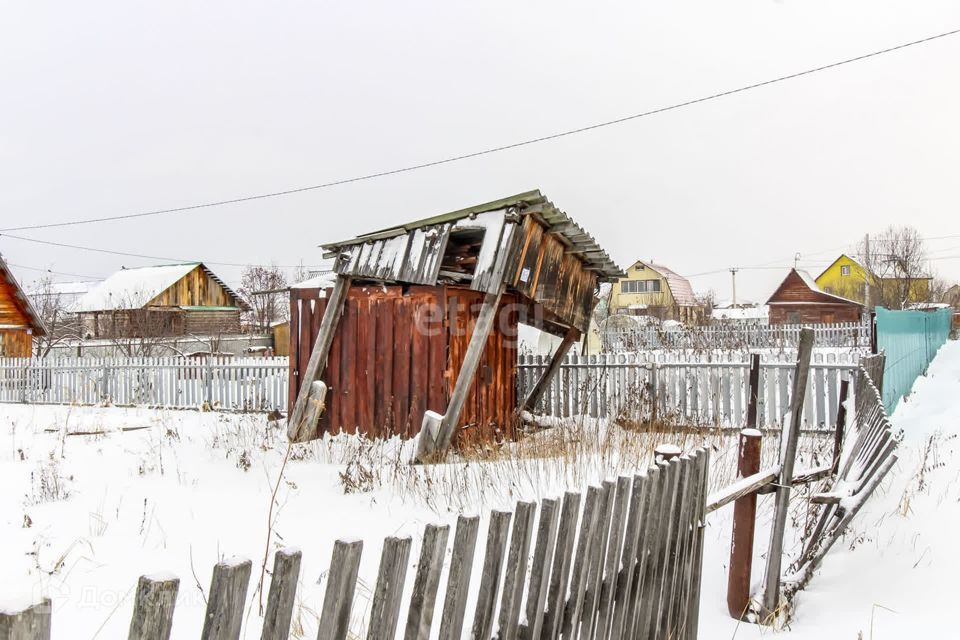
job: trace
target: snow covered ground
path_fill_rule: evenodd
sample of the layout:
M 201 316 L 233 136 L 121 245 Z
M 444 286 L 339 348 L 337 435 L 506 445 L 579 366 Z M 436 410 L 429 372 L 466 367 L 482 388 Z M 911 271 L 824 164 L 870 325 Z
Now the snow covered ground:
M 905 432 L 897 466 L 854 522 L 852 531 L 831 552 L 820 571 L 797 599 L 788 637 L 798 640 L 924 638 L 960 638 L 960 619 L 955 608 L 959 594 L 960 558 L 956 542 L 960 524 L 960 437 L 960 341 L 950 341 L 942 348 L 925 376 L 918 379 L 908 400 L 899 404 L 891 422 Z M 723 596 L 726 578 L 724 541 L 729 541 L 729 521 L 713 522 L 711 518 L 705 566 L 706 580 L 703 590 L 701 637 L 711 639 L 749 638 L 761 636 L 769 630 L 737 623 L 726 617 Z M 757 536 L 758 554 L 766 547 L 766 528 Z
M 221 557 L 249 556 L 255 565 L 248 598 L 254 603 L 243 637 L 259 637 L 256 588 L 267 543 L 269 501 L 283 465 L 285 447 L 281 429 L 260 415 L 135 409 L 0 405 L 0 561 L 5 570 L 0 585 L 0 606 L 48 594 L 54 601 L 54 638 L 124 638 L 138 575 L 170 571 L 182 579 L 172 637 L 197 638 L 212 567 Z M 304 551 L 295 630 L 303 637 L 315 637 L 316 616 L 323 597 L 323 579 L 335 538 L 359 537 L 365 541 L 356 616 L 365 614 L 384 536 L 413 535 L 415 559 L 425 523 L 454 523 L 460 510 L 487 514 L 492 507 L 510 508 L 519 499 L 539 499 L 647 465 L 653 439 L 588 422 L 575 432 L 527 439 L 523 456 L 497 455 L 463 464 L 414 467 L 406 464 L 412 447 L 393 441 L 378 446 L 346 435 L 294 448 L 278 488 L 268 568 L 276 545 L 295 545 Z M 958 498 L 960 469 L 953 455 L 960 426 L 960 343 L 950 342 L 894 416 L 894 424 L 907 430 L 898 468 L 856 524 L 854 534 L 836 548 L 796 605 L 791 638 L 871 638 L 888 638 L 928 630 L 931 637 L 947 637 L 960 562 L 949 544 L 960 521 Z M 734 623 L 724 612 L 730 508 L 712 514 L 707 524 L 701 638 L 746 638 L 770 631 Z M 733 468 L 733 438 L 707 440 L 715 447 L 712 486 L 729 484 Z M 762 566 L 769 509 L 765 509 L 758 528 L 756 568 Z M 688 435 L 687 449 L 703 441 Z M 107 433 L 64 436 L 64 431 Z M 919 474 L 926 450 L 926 472 Z

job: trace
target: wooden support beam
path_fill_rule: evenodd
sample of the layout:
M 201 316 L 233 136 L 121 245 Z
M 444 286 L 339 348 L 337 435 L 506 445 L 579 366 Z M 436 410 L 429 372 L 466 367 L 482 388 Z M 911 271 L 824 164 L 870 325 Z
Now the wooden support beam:
M 489 336 L 494 326 L 499 308 L 503 290 L 502 284 L 500 291 L 494 294 L 489 293 L 485 295 L 470 341 L 445 413 L 435 427 L 436 433 L 435 437 L 431 426 L 436 419 L 431 420 L 429 414 L 425 416 L 418 443 L 417 460 L 422 462 L 431 454 L 448 450 L 482 356 Z
M 558 372 L 563 360 L 573 345 L 580 337 L 580 331 L 571 327 L 564 336 L 562 341 L 553 355 L 551 360 L 544 372 L 518 408 L 518 412 L 527 411 L 531 411 L 539 401 L 555 375 Z
M 815 338 L 813 329 L 806 327 L 800 330 L 797 362 L 794 376 L 791 400 L 791 415 L 788 429 L 780 435 L 785 439 L 781 447 L 781 469 L 775 495 L 775 512 L 767 558 L 767 564 L 764 584 L 763 615 L 766 619 L 773 619 L 780 603 L 780 574 L 782 563 L 783 546 L 794 467 L 801 426 L 805 395 L 809 376 L 811 356 Z
M 323 384 L 315 385 L 326 365 L 329 352 L 343 309 L 351 282 L 350 276 L 338 275 L 325 311 L 311 356 L 305 371 L 300 371 L 300 384 L 297 399 L 288 419 L 288 439 L 292 442 L 308 441 L 314 434 L 316 426 L 324 405 L 326 388 Z

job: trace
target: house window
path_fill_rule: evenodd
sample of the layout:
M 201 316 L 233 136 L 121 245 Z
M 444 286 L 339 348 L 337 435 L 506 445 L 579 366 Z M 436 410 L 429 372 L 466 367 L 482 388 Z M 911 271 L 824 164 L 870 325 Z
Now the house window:
M 787 314 L 787 324 L 800 324 L 801 320 L 800 313 L 799 311 L 789 311 Z
M 658 279 L 650 279 L 646 280 L 623 280 L 620 284 L 622 293 L 657 293 L 661 291 L 661 281 Z
M 849 276 L 851 273 L 851 269 L 850 265 L 842 265 L 841 268 L 841 275 L 844 276 Z

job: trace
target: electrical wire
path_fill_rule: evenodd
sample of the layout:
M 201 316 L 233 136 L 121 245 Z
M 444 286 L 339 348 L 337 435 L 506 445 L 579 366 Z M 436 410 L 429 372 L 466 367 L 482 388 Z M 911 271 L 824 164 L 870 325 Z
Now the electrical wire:
M 960 34 L 960 28 L 948 31 L 842 60 L 763 81 L 614 119 L 516 142 L 413 165 L 307 186 L 171 208 L 119 215 L 4 228 L 0 231 L 19 231 L 60 227 L 133 219 L 177 213 L 284 196 L 318 190 L 415 171 L 506 151 L 612 126 L 722 98 L 813 74 L 955 35 Z
M 254 266 L 288 268 L 310 267 L 319 268 L 328 265 L 275 265 L 240 263 L 221 262 L 201 260 L 191 260 L 126 252 L 64 243 L 25 237 L 6 233 L 0 233 L 0 237 L 46 245 L 120 256 L 181 263 L 192 262 L 202 262 L 206 265 L 236 267 L 249 267 Z

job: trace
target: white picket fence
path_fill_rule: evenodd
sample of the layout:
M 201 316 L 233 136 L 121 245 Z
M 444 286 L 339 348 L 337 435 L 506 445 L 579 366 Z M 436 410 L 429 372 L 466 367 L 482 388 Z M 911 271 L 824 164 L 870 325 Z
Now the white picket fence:
M 553 382 L 536 408 L 537 413 L 561 417 L 586 416 L 627 420 L 643 420 L 652 416 L 676 420 L 684 424 L 742 427 L 746 424 L 749 375 L 749 363 L 645 362 L 635 353 L 567 356 Z M 803 415 L 804 426 L 809 429 L 832 428 L 836 422 L 840 381 L 856 371 L 856 363 L 836 363 L 837 354 L 816 354 L 809 378 Z M 761 365 L 758 404 L 758 427 L 780 427 L 789 410 L 794 370 L 794 364 L 782 362 L 765 362 Z M 521 356 L 518 373 L 518 387 L 521 398 L 532 388 L 546 367 L 549 358 L 542 356 Z
M 255 411 L 286 410 L 288 391 L 288 359 L 284 357 L 266 358 L 203 358 L 152 357 L 148 358 L 0 358 L 0 402 L 13 402 L 47 404 L 86 404 L 141 405 L 175 408 L 198 408 L 206 403 L 213 409 Z
M 655 325 L 632 328 L 607 328 L 602 331 L 602 342 L 605 351 L 612 352 L 634 351 L 649 349 L 694 349 L 698 350 L 723 349 L 793 348 L 798 344 L 800 329 L 808 325 L 815 333 L 815 346 L 823 347 L 869 348 L 871 343 L 871 328 L 869 323 L 832 323 L 834 324 L 792 325 L 725 324 L 675 329 L 665 329 Z

